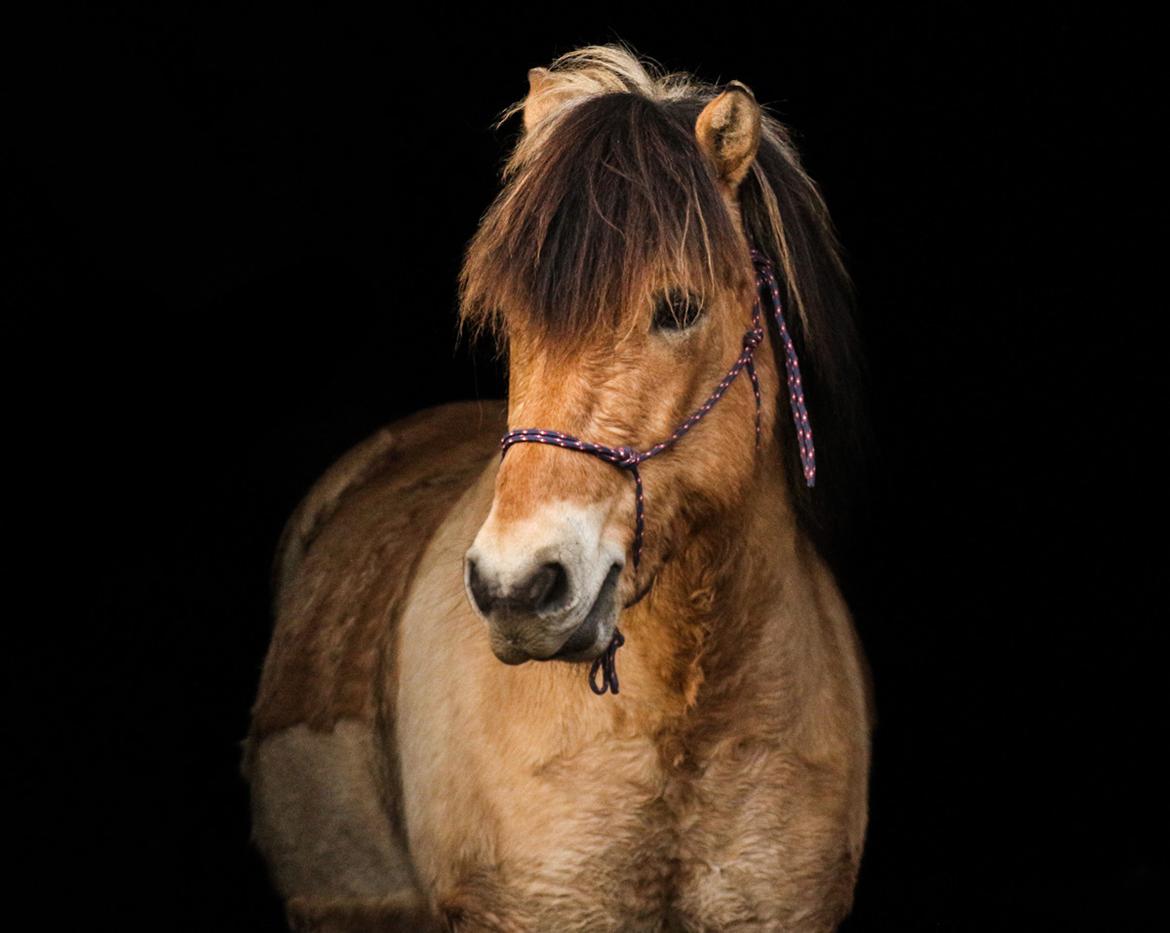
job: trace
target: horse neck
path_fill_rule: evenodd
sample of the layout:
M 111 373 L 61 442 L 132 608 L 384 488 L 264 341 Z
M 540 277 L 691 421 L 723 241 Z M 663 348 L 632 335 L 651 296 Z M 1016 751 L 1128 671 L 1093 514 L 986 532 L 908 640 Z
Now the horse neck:
M 676 556 L 663 567 L 649 597 L 638 608 L 643 610 L 630 622 L 640 630 L 644 662 L 663 688 L 664 696 L 680 701 L 683 712 L 695 705 L 701 687 L 707 694 L 718 688 L 713 679 L 725 679 L 746 662 L 745 649 L 756 642 L 776 603 L 783 581 L 797 569 L 800 536 L 774 442 L 767 442 L 758 459 L 751 483 L 742 499 L 696 529 Z

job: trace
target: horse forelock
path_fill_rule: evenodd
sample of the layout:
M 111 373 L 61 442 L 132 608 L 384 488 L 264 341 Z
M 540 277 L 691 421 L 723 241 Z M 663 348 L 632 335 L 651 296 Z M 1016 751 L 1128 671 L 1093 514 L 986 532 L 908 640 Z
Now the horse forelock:
M 464 321 L 498 327 L 508 320 L 558 338 L 579 339 L 599 327 L 618 326 L 626 316 L 648 306 L 656 289 L 682 285 L 703 299 L 742 273 L 742 250 L 716 183 L 699 152 L 688 108 L 652 99 L 638 92 L 609 91 L 579 101 L 548 120 L 538 131 L 536 143 L 522 144 L 506 168 L 506 184 L 469 247 L 461 282 Z

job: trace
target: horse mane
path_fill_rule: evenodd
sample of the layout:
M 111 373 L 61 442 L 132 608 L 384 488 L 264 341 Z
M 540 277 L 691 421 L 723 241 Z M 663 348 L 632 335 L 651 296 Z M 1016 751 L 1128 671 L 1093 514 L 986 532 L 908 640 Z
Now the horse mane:
M 552 103 L 539 123 L 520 136 L 502 171 L 504 185 L 468 246 L 460 276 L 460 322 L 475 333 L 492 332 L 502 344 L 508 317 L 521 316 L 525 325 L 558 340 L 571 340 L 604 326 L 617 327 L 630 309 L 646 306 L 657 288 L 681 283 L 701 297 L 732 283 L 744 264 L 734 226 L 695 136 L 695 123 L 704 106 L 724 90 L 685 73 L 666 73 L 622 44 L 583 47 L 557 58 L 549 68 L 540 94 Z M 802 166 L 787 127 L 764 110 L 758 156 L 738 192 L 745 234 L 779 269 L 787 323 L 799 353 L 818 454 L 818 484 L 841 506 L 864 442 L 857 381 L 860 364 L 853 314 L 853 291 L 824 199 Z M 784 406 L 777 417 L 793 499 L 802 522 L 824 550 L 835 519 L 803 485 L 798 453 Z M 523 99 L 503 110 L 497 126 L 524 109 Z

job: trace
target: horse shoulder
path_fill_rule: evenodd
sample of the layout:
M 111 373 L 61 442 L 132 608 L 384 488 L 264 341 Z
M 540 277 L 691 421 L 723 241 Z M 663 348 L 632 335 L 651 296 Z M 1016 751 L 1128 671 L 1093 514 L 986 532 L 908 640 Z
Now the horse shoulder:
M 394 696 L 397 673 L 395 632 L 408 589 L 425 546 L 459 496 L 488 466 L 503 428 L 502 405 L 462 403 L 427 410 L 386 426 L 343 456 L 311 489 L 285 526 L 276 560 L 276 620 L 244 749 L 243 771 L 252 788 L 253 837 L 267 858 L 277 887 L 287 900 L 291 919 L 332 918 L 408 916 L 425 908 L 413 883 L 413 868 L 400 840 L 394 731 L 379 720 L 383 701 Z
M 375 669 L 381 664 L 417 562 L 429 538 L 457 498 L 483 470 L 503 429 L 503 408 L 499 403 L 463 402 L 428 409 L 388 425 L 346 453 L 316 483 L 295 510 L 282 534 L 275 563 L 275 626 L 253 711 L 252 733 L 256 738 L 300 722 L 325 730 L 342 717 L 371 721 L 376 705 Z

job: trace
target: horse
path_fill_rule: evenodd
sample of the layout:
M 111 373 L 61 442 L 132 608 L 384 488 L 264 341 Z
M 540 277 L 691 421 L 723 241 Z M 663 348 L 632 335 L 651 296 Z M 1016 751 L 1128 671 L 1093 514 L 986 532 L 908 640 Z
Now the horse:
M 741 82 L 710 86 L 687 74 L 666 74 L 622 44 L 580 48 L 528 73 L 529 92 L 500 119 L 522 114 L 522 129 L 502 173 L 501 190 L 467 247 L 458 281 L 460 315 L 466 333 L 494 336 L 508 363 L 507 402 L 467 401 L 424 410 L 387 426 L 344 455 L 312 488 L 285 525 L 274 562 L 275 625 L 243 749 L 242 769 L 250 787 L 253 835 L 295 930 L 832 930 L 850 910 L 866 831 L 872 721 L 868 671 L 849 609 L 814 537 L 834 411 L 842 410 L 852 294 L 823 197 L 803 169 L 787 131 Z M 822 482 L 817 487 L 813 428 L 821 451 Z

